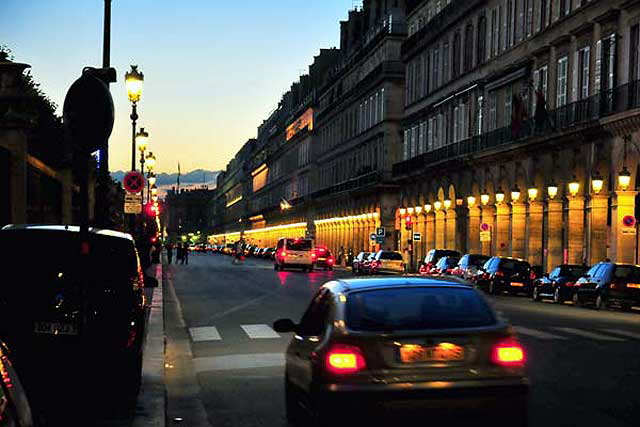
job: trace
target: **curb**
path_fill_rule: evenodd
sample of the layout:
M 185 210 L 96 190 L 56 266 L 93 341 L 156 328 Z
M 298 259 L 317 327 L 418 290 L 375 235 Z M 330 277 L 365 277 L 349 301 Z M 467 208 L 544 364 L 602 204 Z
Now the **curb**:
M 165 335 L 162 272 L 162 264 L 156 264 L 156 277 L 159 285 L 153 290 L 153 294 L 148 323 L 143 357 L 142 380 L 135 416 L 132 425 L 134 427 L 165 427 L 165 415 L 166 402 L 164 365 L 165 359 Z

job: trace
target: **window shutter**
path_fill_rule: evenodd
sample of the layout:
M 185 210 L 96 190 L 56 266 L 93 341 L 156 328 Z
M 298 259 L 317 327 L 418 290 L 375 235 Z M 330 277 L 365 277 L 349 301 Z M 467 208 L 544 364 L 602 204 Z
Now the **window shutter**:
M 602 62 L 602 40 L 598 40 L 596 43 L 596 60 L 594 80 L 594 94 L 600 92 L 601 88 L 601 84 Z
M 575 50 L 574 55 L 572 66 L 572 72 L 571 101 L 577 101 L 578 97 L 578 84 L 580 64 L 580 50 Z
M 609 55 L 609 63 L 608 70 L 609 74 L 608 79 L 608 89 L 614 89 L 616 84 L 617 68 L 617 36 L 615 33 L 610 36 Z

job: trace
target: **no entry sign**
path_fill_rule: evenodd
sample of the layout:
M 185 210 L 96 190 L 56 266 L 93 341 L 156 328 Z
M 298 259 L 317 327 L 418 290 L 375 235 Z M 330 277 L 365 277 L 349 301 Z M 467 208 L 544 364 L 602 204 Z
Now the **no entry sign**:
M 628 215 L 626 216 L 624 216 L 622 220 L 623 225 L 627 227 L 634 227 L 636 224 L 636 220 L 634 216 Z
M 144 178 L 140 172 L 136 171 L 129 171 L 125 176 L 123 182 L 123 186 L 128 192 L 136 194 L 141 192 L 143 190 L 145 182 Z

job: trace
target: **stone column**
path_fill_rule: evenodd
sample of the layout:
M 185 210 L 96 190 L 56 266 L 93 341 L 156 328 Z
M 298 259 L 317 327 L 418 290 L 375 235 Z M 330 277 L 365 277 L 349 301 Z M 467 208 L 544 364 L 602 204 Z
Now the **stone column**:
M 564 226 L 563 221 L 563 200 L 550 200 L 547 202 L 546 221 L 546 246 L 545 250 L 547 255 L 546 260 L 545 271 L 549 271 L 553 268 L 563 263 L 564 259 L 563 236 L 563 230 Z
M 511 205 L 512 214 L 511 215 L 511 256 L 524 259 L 526 255 L 526 250 L 527 246 L 526 241 L 526 221 L 527 207 L 525 203 L 513 202 Z
M 441 249 L 445 248 L 446 242 L 446 229 L 445 231 L 446 223 L 445 213 L 442 209 L 435 212 L 435 249 Z
M 510 206 L 506 203 L 500 203 L 496 205 L 496 225 L 495 242 L 496 254 L 500 256 L 509 256 L 510 246 L 509 231 L 510 233 Z
M 417 222 L 418 226 L 417 228 L 417 232 L 421 233 L 421 241 L 416 243 L 416 249 L 417 247 L 416 256 L 417 261 L 416 267 L 419 267 L 420 263 L 426 255 L 426 238 L 427 230 L 426 223 L 427 219 L 425 214 L 420 214 L 417 218 Z
M 592 195 L 590 201 L 588 210 L 589 232 L 588 264 L 592 265 L 607 258 L 607 235 L 608 195 L 599 194 L 597 195 Z
M 482 214 L 481 209 L 477 206 L 469 207 L 468 219 L 467 236 L 467 246 L 469 253 L 476 254 L 482 253 L 482 246 L 480 240 L 480 234 L 481 214 Z
M 469 232 L 468 227 L 468 209 L 463 206 L 457 206 L 457 203 L 454 212 L 455 210 L 456 216 L 455 239 L 456 249 L 460 252 L 464 254 L 469 252 L 469 249 L 467 245 L 468 240 L 467 236 Z
M 582 264 L 585 260 L 584 220 L 584 211 L 585 205 L 584 198 L 580 196 L 568 198 L 567 209 L 568 213 L 567 218 L 567 236 L 568 262 L 572 264 Z
M 623 218 L 626 216 L 635 216 L 635 201 L 636 191 L 617 191 L 613 193 L 612 204 L 611 235 L 611 258 L 614 262 L 621 263 L 636 263 L 635 257 L 636 249 L 636 227 L 627 227 L 623 225 Z
M 481 222 L 489 225 L 490 229 L 491 241 L 481 242 L 481 254 L 489 256 L 495 254 L 494 243 L 497 238 L 496 233 L 495 221 L 496 209 L 494 205 L 486 205 L 481 207 Z
M 457 231 L 457 213 L 455 208 L 451 208 L 446 211 L 446 221 L 445 248 L 453 250 L 460 250 L 461 248 L 457 243 L 458 238 Z
M 425 241 L 426 251 L 436 248 L 435 225 L 435 220 L 436 222 L 435 214 L 432 212 L 425 214 L 426 218 L 425 232 L 426 236 Z
M 527 232 L 527 254 L 526 258 L 531 265 L 542 265 L 543 259 L 543 218 L 544 206 L 543 202 L 537 201 L 533 201 L 528 203 Z

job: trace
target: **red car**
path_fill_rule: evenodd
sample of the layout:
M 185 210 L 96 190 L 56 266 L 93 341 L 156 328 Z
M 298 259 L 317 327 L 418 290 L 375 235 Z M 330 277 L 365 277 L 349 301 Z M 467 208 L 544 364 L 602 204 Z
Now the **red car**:
M 315 248 L 312 257 L 314 258 L 314 262 L 315 266 L 324 268 L 324 270 L 332 270 L 335 263 L 335 258 L 329 249 L 325 247 L 320 246 Z

